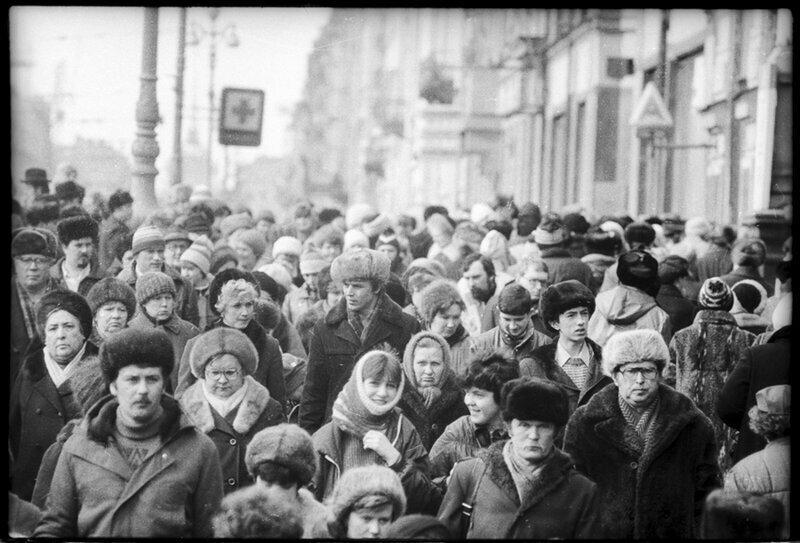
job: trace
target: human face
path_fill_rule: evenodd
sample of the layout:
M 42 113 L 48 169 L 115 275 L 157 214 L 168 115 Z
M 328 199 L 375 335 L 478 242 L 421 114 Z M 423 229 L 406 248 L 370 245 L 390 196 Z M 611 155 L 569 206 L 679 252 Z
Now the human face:
M 176 268 L 180 268 L 180 258 L 183 253 L 188 247 L 189 243 L 183 240 L 176 240 L 165 243 L 164 258 L 166 263 Z
M 507 314 L 502 312 L 498 312 L 499 316 L 498 324 L 501 330 L 513 338 L 519 338 L 525 335 L 531 325 L 531 320 L 530 315 L 526 314 L 521 316 Z
M 128 318 L 128 312 L 126 306 L 122 302 L 116 301 L 111 301 L 106 303 L 96 310 L 94 319 L 95 327 L 102 338 L 106 338 L 109 335 L 124 328 Z
M 638 411 L 640 411 L 647 407 L 658 392 L 659 377 L 656 364 L 648 361 L 634 362 L 623 365 L 613 376 L 613 380 L 618 387 L 620 396 L 632 407 Z M 634 372 L 634 370 L 649 370 L 656 373 L 652 378 L 647 378 L 640 372 Z
M 313 219 L 309 216 L 302 217 L 297 217 L 293 220 L 298 231 L 305 233 L 310 232 L 313 228 Z
M 303 278 L 307 287 L 313 291 L 316 291 L 316 280 L 319 274 L 318 272 L 316 273 L 310 273 L 302 274 Z
M 120 410 L 126 419 L 131 420 L 142 425 L 152 422 L 158 414 L 165 383 L 161 368 L 157 367 L 145 367 L 134 365 L 128 365 L 120 369 L 116 379 L 109 386 L 110 392 L 118 401 Z
M 115 210 L 115 214 L 120 220 L 124 222 L 130 220 L 133 214 L 133 209 L 132 204 L 125 204 Z
M 328 304 L 332 306 L 338 304 L 343 294 L 342 288 L 335 282 L 330 282 L 327 288 L 327 298 Z
M 64 310 L 55 310 L 47 319 L 45 326 L 45 347 L 52 359 L 62 366 L 71 361 L 80 350 L 85 340 L 85 336 L 81 329 L 80 323 L 77 317 Z
M 347 539 L 376 539 L 385 537 L 388 528 L 392 520 L 393 506 L 390 502 L 381 506 L 367 509 L 363 509 L 351 511 L 347 520 Z
M 483 266 L 479 261 L 474 261 L 462 275 L 470 289 L 477 288 L 486 291 L 489 287 L 489 278 Z
M 155 250 L 157 249 L 146 249 L 140 251 L 134 258 L 137 263 L 137 267 L 145 272 L 150 271 L 162 271 L 162 267 L 164 263 L 164 249 Z
M 191 281 L 193 285 L 197 285 L 201 282 L 203 278 L 203 274 L 199 267 L 190 262 L 186 261 L 180 262 L 181 276 Z
M 532 464 L 538 463 L 547 458 L 553 449 L 556 430 L 555 424 L 543 421 L 512 419 L 510 424 L 506 424 L 512 445 L 520 458 Z
M 437 346 L 422 346 L 415 349 L 413 355 L 413 369 L 416 381 L 419 387 L 424 387 L 435 386 L 440 383 L 444 369 L 444 355 L 441 348 Z
M 86 237 L 70 241 L 67 245 L 62 245 L 67 265 L 76 268 L 85 268 L 90 265 L 91 259 L 94 253 L 94 243 L 92 237 Z
M 398 252 L 394 245 L 388 244 L 377 246 L 377 250 L 385 254 L 388 258 L 390 262 L 394 262 L 395 258 L 398 256 Z
M 343 294 L 345 297 L 348 309 L 355 312 L 362 312 L 370 308 L 377 297 L 377 293 L 372 288 L 372 284 L 368 281 L 358 280 L 343 281 Z
M 570 309 L 562 313 L 558 316 L 558 320 L 550 323 L 559 333 L 562 337 L 571 342 L 580 343 L 585 340 L 587 333 L 587 325 L 590 317 L 588 308 L 584 306 L 579 306 Z
M 324 242 L 320 250 L 321 254 L 326 261 L 331 262 L 338 256 L 342 253 L 342 248 L 340 245 L 334 244 L 328 242 Z
M 548 273 L 536 268 L 528 268 L 520 279 L 520 283 L 530 292 L 532 300 L 539 300 L 542 290 L 547 287 Z
M 461 318 L 462 310 L 460 304 L 452 304 L 447 310 L 436 312 L 430 324 L 430 330 L 435 333 L 439 334 L 446 339 L 451 337 L 454 334 L 461 322 Z
M 385 405 L 391 402 L 396 396 L 398 389 L 398 385 L 395 383 L 389 383 L 385 377 L 381 379 L 368 378 L 364 380 L 364 390 L 366 395 L 370 400 L 379 405 Z
M 14 258 L 15 272 L 17 279 L 24 288 L 31 290 L 35 290 L 44 286 L 49 276 L 49 269 L 52 264 L 53 259 L 42 255 L 30 254 L 18 256 Z
M 477 426 L 488 426 L 495 421 L 499 420 L 501 411 L 499 405 L 495 402 L 494 394 L 490 391 L 472 386 L 465 393 L 464 403 L 468 407 L 470 420 Z
M 236 357 L 227 352 L 207 363 L 204 374 L 206 388 L 213 396 L 220 398 L 225 399 L 231 396 L 244 385 L 245 379 L 241 364 Z
M 452 240 L 452 236 L 447 230 L 436 228 L 430 228 L 429 232 L 433 241 L 438 247 L 443 248 L 449 245 Z
M 230 241 L 230 246 L 236 251 L 239 263 L 238 265 L 239 269 L 246 271 L 252 270 L 255 265 L 257 258 L 251 247 L 242 241 L 234 239 Z
M 241 330 L 247 327 L 247 326 L 254 317 L 255 311 L 255 299 L 247 296 L 242 296 L 224 306 L 221 315 L 224 323 L 228 326 Z
M 174 296 L 169 293 L 164 293 L 149 299 L 143 306 L 147 314 L 158 322 L 168 320 L 172 314 L 174 309 Z

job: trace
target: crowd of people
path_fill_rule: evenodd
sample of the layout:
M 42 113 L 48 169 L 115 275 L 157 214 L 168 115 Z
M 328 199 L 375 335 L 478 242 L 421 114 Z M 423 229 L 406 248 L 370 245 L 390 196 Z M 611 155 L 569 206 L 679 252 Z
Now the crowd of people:
M 33 195 L 28 205 L 13 202 L 9 427 L 9 535 L 16 537 L 115 537 L 472 539 L 790 538 L 790 399 L 789 360 L 792 316 L 791 237 L 783 244 L 783 258 L 773 269 L 757 230 L 675 215 L 594 215 L 587 209 L 542 212 L 538 205 L 501 196 L 462 211 L 429 204 L 421 216 L 355 204 L 342 209 L 300 201 L 282 218 L 270 210 L 219 201 L 204 187 L 173 186 L 166 205 L 136 219 L 131 194 L 121 190 L 86 201 L 75 170 L 51 192 L 47 172 L 33 167 L 24 175 Z

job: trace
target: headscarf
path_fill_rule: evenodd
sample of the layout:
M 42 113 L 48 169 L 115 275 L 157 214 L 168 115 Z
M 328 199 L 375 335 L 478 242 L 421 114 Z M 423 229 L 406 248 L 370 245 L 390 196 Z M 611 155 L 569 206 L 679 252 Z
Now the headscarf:
M 428 331 L 421 331 L 412 337 L 406 347 L 403 359 L 403 368 L 409 382 L 414 389 L 423 397 L 426 408 L 430 408 L 433 403 L 441 396 L 442 392 L 441 388 L 447 377 L 448 373 L 453 372 L 450 368 L 451 355 L 449 346 L 444 338 L 438 334 Z M 414 353 L 420 342 L 425 339 L 430 339 L 436 342 L 441 349 L 443 354 L 443 364 L 444 368 L 439 380 L 435 385 L 424 387 L 420 387 L 416 378 L 413 365 Z

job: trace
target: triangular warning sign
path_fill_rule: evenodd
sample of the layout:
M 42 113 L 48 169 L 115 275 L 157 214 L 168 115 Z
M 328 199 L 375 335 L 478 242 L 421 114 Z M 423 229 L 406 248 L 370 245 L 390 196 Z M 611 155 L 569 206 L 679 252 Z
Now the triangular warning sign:
M 646 85 L 642 94 L 634 109 L 630 120 L 630 124 L 640 129 L 667 129 L 673 127 L 673 119 L 664 102 L 655 84 L 651 81 Z

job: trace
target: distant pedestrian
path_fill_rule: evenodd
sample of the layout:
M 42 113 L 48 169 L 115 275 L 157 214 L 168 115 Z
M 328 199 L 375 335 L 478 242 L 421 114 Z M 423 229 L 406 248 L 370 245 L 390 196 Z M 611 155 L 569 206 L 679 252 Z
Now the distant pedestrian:
M 93 327 L 90 339 L 99 347 L 108 336 L 127 327 L 129 322 L 133 317 L 136 311 L 136 293 L 127 283 L 114 277 L 105 277 L 96 283 L 85 296 L 93 313 Z
M 213 538 L 232 539 L 278 539 L 285 540 L 299 539 L 303 534 L 302 518 L 299 511 L 291 505 L 270 494 L 262 487 L 247 487 L 226 495 L 213 519 Z
M 784 538 L 783 522 L 784 512 L 780 501 L 773 497 L 750 492 L 735 491 L 716 489 L 710 493 L 705 501 L 700 529 L 699 538 L 711 540 L 752 540 L 775 541 Z
M 132 233 L 128 224 L 133 214 L 133 198 L 127 191 L 118 190 L 110 195 L 107 206 L 109 215 L 100 225 L 99 244 L 99 265 L 101 270 L 109 270 L 117 259 L 120 267 L 124 249 L 130 247 L 130 237 Z
M 721 276 L 722 280 L 732 287 L 741 280 L 746 279 L 751 279 L 761 284 L 767 292 L 768 297 L 772 295 L 774 291 L 774 286 L 765 279 L 760 271 L 760 267 L 764 265 L 767 251 L 765 243 L 761 239 L 755 238 L 747 238 L 738 240 L 733 246 L 732 253 L 733 271 Z

